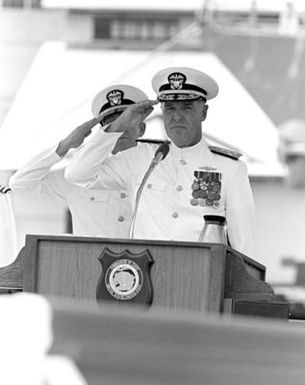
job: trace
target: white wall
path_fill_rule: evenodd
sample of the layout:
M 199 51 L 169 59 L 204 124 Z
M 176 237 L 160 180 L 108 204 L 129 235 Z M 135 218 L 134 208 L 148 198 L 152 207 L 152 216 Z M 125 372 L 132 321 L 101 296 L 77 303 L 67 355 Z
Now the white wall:
M 291 256 L 297 260 L 301 260 L 305 261 L 305 190 L 294 190 L 286 186 L 284 182 L 279 179 L 275 180 L 270 179 L 263 181 L 251 181 L 256 208 L 257 230 L 257 238 L 256 259 L 260 262 L 267 266 L 267 280 L 270 282 L 281 282 L 290 283 L 294 282 L 295 272 L 294 268 L 281 266 L 281 258 L 287 256 Z
M 26 234 L 63 234 L 66 230 L 66 206 L 58 200 L 37 198 L 37 196 L 30 193 L 13 192 L 12 195 L 12 199 L 13 209 L 15 214 L 17 235 L 17 247 L 19 251 L 24 246 Z
M 22 9 L 0 9 L 0 82 L 1 86 L 0 91 L 0 130 L 2 122 L 7 114 L 18 90 L 28 71 L 42 43 L 46 40 L 56 40 L 72 42 L 86 42 L 91 41 L 93 32 L 91 16 L 89 15 L 70 14 L 65 11 L 50 11 L 35 9 L 28 10 Z M 48 75 L 46 71 L 45 76 Z
M 43 42 L 47 40 L 75 41 L 80 42 L 86 42 L 92 39 L 92 17 L 89 15 L 71 15 L 66 11 L 49 11 L 38 9 L 21 10 L 15 9 L 0 9 L 0 35 L 1 39 L 10 42 L 14 41 L 18 42 L 23 41 L 25 45 L 34 42 Z

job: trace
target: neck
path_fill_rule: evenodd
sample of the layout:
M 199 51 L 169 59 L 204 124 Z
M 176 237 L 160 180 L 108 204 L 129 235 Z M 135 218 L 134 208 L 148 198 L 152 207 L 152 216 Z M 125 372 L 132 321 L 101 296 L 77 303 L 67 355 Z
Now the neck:
M 196 138 L 194 141 L 187 145 L 181 144 L 183 145 L 176 144 L 175 142 L 175 144 L 177 147 L 182 149 L 183 148 L 190 148 L 197 145 L 197 144 L 201 142 L 202 138 L 202 135 L 200 138 Z

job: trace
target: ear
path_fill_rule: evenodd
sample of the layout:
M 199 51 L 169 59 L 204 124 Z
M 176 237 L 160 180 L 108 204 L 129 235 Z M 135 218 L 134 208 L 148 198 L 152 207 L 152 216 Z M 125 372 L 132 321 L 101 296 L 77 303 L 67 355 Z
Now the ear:
M 207 113 L 209 106 L 207 104 L 203 104 L 202 111 L 202 121 L 204 121 L 206 119 Z
M 146 124 L 143 122 L 142 121 L 139 125 L 139 137 L 142 137 L 144 135 L 146 128 Z

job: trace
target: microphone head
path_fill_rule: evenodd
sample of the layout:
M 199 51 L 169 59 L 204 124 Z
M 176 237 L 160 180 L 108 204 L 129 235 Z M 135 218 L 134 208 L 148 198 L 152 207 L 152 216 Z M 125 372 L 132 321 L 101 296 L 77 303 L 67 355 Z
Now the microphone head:
M 159 153 L 160 154 L 162 155 L 161 160 L 163 160 L 167 155 L 169 151 L 169 143 L 165 142 L 161 144 L 158 148 L 155 154 L 156 157 Z

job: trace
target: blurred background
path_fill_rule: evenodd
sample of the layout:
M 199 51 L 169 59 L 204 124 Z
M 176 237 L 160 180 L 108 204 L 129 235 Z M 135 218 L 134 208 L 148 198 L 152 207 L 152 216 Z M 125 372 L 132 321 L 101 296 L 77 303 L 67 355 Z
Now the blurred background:
M 209 116 L 203 127 L 209 141 L 214 144 L 234 149 L 243 153 L 243 159 L 247 164 L 255 201 L 257 221 L 257 242 L 255 259 L 266 266 L 268 282 L 281 294 L 294 301 L 305 301 L 305 49 L 305 2 L 280 0 L 187 0 L 85 0 L 0 0 L 0 175 L 3 180 L 36 154 L 56 143 L 75 127 L 91 117 L 91 100 L 100 89 L 115 83 L 133 84 L 144 90 L 151 98 L 155 98 L 151 85 L 151 77 L 161 68 L 172 66 L 190 66 L 206 72 L 216 79 L 220 87 L 219 97 L 210 102 Z M 62 203 L 44 199 L 38 200 L 29 194 L 12 196 L 16 221 L 18 249 L 23 246 L 25 233 L 57 234 L 69 232 L 70 224 L 69 213 Z M 145 136 L 149 138 L 163 138 L 160 110 L 156 108 L 149 120 Z

